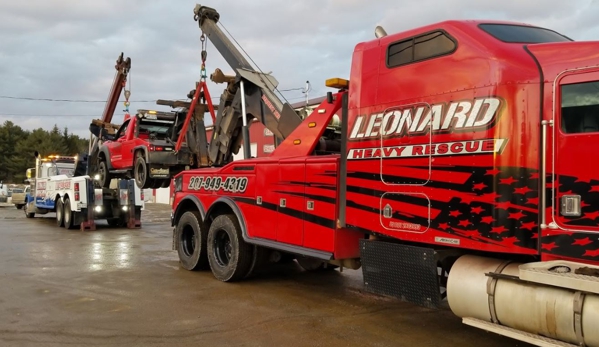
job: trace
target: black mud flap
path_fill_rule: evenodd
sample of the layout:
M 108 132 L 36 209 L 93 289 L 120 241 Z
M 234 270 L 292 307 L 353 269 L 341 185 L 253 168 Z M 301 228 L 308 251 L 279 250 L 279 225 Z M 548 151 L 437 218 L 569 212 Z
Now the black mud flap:
M 437 268 L 436 254 L 433 249 L 402 245 L 383 241 L 361 240 L 360 245 L 364 284 L 367 291 L 375 294 L 395 297 L 401 300 L 413 303 L 424 307 L 437 309 L 441 307 L 441 299 Z

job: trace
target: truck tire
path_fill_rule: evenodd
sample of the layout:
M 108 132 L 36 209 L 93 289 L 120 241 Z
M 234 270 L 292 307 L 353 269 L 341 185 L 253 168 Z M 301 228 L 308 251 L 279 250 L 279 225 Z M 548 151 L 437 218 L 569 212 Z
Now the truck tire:
M 110 187 L 110 183 L 112 179 L 110 172 L 108 170 L 107 164 L 105 160 L 101 159 L 100 160 L 98 167 L 98 173 L 100 177 L 99 182 L 100 186 L 103 188 L 108 188 Z
M 233 215 L 219 215 L 212 221 L 208 234 L 208 258 L 213 275 L 218 279 L 224 282 L 233 282 L 244 278 L 250 271 L 253 260 L 253 247 L 245 242 L 243 240 L 240 227 L 236 217 Z
M 135 159 L 134 168 L 134 176 L 137 187 L 141 189 L 151 188 L 152 182 L 148 177 L 148 168 L 145 160 L 142 154 L 138 152 Z
M 24 205 L 22 204 L 17 204 L 14 206 L 18 209 L 22 209 Z
M 177 223 L 175 233 L 178 254 L 181 266 L 187 270 L 192 271 L 208 269 L 207 244 L 207 234 L 203 226 L 200 213 L 196 211 L 186 211 L 180 218 Z
M 74 224 L 75 214 L 71 209 L 71 203 L 69 198 L 67 197 L 64 202 L 64 227 L 67 229 L 72 229 L 76 226 Z
M 63 204 L 62 199 L 58 199 L 56 202 L 56 225 L 59 227 L 63 227 L 64 225 L 64 208 Z
M 34 218 L 35 214 L 36 213 L 32 213 L 28 212 L 28 208 L 29 204 L 26 204 L 24 210 L 23 208 L 26 218 Z

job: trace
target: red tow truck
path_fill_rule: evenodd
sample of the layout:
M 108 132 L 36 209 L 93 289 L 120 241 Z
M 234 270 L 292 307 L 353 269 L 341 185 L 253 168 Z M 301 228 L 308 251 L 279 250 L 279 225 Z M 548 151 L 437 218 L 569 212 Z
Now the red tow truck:
M 429 307 L 443 307 L 444 303 L 468 325 L 541 346 L 599 346 L 599 166 L 592 163 L 599 152 L 599 42 L 576 42 L 554 31 L 521 23 L 490 21 L 446 21 L 390 35 L 377 26 L 374 39 L 354 46 L 349 80 L 338 78 L 327 80 L 326 85 L 337 90 L 327 93 L 326 99 L 306 120 L 288 111 L 286 103 L 273 98 L 277 80 L 252 68 L 216 24 L 221 17 L 213 8 L 197 5 L 194 12 L 200 26 L 235 72 L 220 103 L 210 151 L 212 166 L 182 172 L 174 178 L 173 237 L 182 267 L 189 270 L 210 269 L 217 279 L 226 282 L 248 278 L 260 263 L 274 254 L 293 254 L 303 268 L 314 269 L 330 265 L 362 270 L 367 291 L 396 297 Z M 277 136 L 277 148 L 268 157 L 230 161 L 240 142 L 248 143 L 247 124 L 255 117 Z M 335 114 L 341 117 L 340 127 L 330 126 Z

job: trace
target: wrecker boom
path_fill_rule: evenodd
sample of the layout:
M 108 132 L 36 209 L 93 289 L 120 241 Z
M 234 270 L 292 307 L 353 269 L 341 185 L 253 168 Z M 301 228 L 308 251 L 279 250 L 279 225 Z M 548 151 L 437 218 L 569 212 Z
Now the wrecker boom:
M 214 83 L 228 83 L 227 87 L 221 96 L 212 137 L 209 144 L 209 154 L 212 165 L 221 166 L 229 162 L 232 158 L 232 153 L 237 153 L 243 138 L 248 143 L 244 143 L 245 156 L 248 157 L 250 153 L 247 125 L 251 119 L 255 118 L 271 130 L 279 142 L 283 140 L 301 123 L 302 119 L 289 103 L 283 101 L 274 93 L 279 83 L 272 75 L 256 71 L 218 26 L 220 15 L 215 9 L 197 4 L 194 10 L 194 17 L 202 31 L 209 39 L 235 72 L 236 76 L 227 76 L 217 69 L 210 77 Z M 243 118 L 243 109 L 248 117 L 247 122 Z
M 115 126 L 111 124 L 114 113 L 122 91 L 123 91 L 128 74 L 131 67 L 131 60 L 128 56 L 125 60 L 123 52 L 121 53 L 116 62 L 115 67 L 116 71 L 113 82 L 101 119 L 92 121 L 92 124 L 102 129 L 109 128 L 109 131 L 116 131 Z M 100 136 L 91 136 L 89 148 L 89 158 L 94 158 L 99 146 Z M 88 173 L 95 172 L 95 164 L 92 160 L 88 165 Z

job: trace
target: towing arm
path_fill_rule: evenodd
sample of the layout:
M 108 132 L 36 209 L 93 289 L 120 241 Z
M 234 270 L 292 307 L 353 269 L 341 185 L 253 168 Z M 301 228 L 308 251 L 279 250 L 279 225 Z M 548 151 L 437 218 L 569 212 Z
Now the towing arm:
M 272 75 L 256 71 L 218 26 L 220 15 L 215 9 L 197 4 L 194 10 L 194 18 L 198 23 L 200 28 L 235 72 L 235 76 L 227 76 L 217 69 L 210 77 L 214 83 L 227 83 L 227 87 L 220 97 L 220 102 L 214 126 L 213 135 L 209 145 L 209 155 L 213 165 L 221 166 L 232 160 L 232 153 L 237 153 L 244 137 L 247 141 L 248 135 L 247 123 L 254 117 L 272 131 L 278 141 L 283 141 L 301 123 L 302 119 L 290 104 L 279 99 L 275 93 L 278 82 Z M 249 143 L 245 143 L 244 148 L 247 157 L 250 151 Z M 242 101 L 246 102 L 242 108 Z
M 100 120 L 93 120 L 90 126 L 90 130 L 92 134 L 90 141 L 88 158 L 96 158 L 99 145 L 103 131 L 107 131 L 112 134 L 116 131 L 117 127 L 111 123 L 121 93 L 124 88 L 131 65 L 131 60 L 128 56 L 125 60 L 123 52 L 121 53 L 116 62 L 115 67 L 116 71 L 113 82 L 102 116 Z M 93 172 L 97 169 L 95 160 L 91 160 L 88 164 L 88 174 Z

